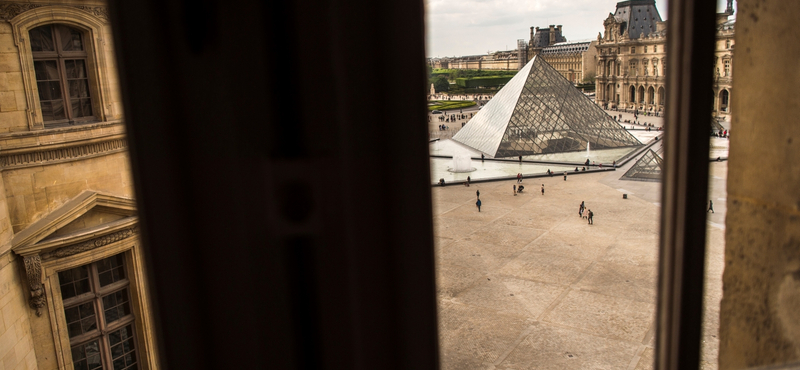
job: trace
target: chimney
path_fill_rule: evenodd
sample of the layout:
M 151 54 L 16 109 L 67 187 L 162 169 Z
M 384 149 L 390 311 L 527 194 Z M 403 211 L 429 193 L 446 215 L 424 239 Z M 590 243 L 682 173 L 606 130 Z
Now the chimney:
M 530 40 L 532 41 L 534 38 L 534 27 L 530 27 Z
M 555 42 L 555 25 L 550 25 L 549 28 L 549 44 L 547 45 L 553 45 Z

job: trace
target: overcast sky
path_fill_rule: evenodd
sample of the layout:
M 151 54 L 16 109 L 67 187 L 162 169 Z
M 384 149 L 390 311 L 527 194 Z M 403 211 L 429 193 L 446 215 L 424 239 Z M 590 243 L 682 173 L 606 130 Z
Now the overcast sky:
M 483 54 L 489 51 L 508 50 L 516 48 L 516 40 L 521 39 L 529 40 L 530 26 L 547 27 L 552 24 L 563 25 L 562 31 L 567 40 L 594 39 L 603 29 L 603 21 L 616 7 L 617 0 L 425 0 L 427 29 L 426 39 L 428 57 L 457 56 Z M 667 0 L 656 0 L 656 5 L 663 20 L 667 20 Z M 725 10 L 726 0 L 717 0 L 719 11 Z

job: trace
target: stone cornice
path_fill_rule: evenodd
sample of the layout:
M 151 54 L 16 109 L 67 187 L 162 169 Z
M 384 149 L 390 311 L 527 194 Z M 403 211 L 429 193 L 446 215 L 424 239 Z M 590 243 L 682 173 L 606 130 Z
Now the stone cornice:
M 105 140 L 92 140 L 79 145 L 64 146 L 60 145 L 52 147 L 45 146 L 27 150 L 8 153 L 0 151 L 0 171 L 36 166 L 74 161 L 112 154 L 126 151 L 128 146 L 126 139 L 121 135 Z
M 138 225 L 134 225 L 112 233 L 105 235 L 77 244 L 56 249 L 50 252 L 46 252 L 41 255 L 42 259 L 46 260 L 54 258 L 61 258 L 69 256 L 91 250 L 123 240 L 138 234 L 139 230 Z
M 19 2 L 17 3 L 4 3 L 0 4 L 0 20 L 7 21 L 15 17 L 20 14 L 30 10 L 56 4 L 44 3 L 28 3 Z M 108 21 L 109 17 L 108 11 L 105 6 L 77 5 L 67 5 L 87 12 L 98 18 Z

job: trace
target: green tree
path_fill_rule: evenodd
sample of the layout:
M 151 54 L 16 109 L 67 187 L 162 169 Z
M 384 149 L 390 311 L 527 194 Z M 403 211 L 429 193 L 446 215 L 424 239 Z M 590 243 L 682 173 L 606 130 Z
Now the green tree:
M 439 76 L 434 79 L 433 80 L 434 88 L 436 92 L 441 92 L 448 91 L 449 89 L 449 85 L 450 85 L 446 77 L 442 76 Z

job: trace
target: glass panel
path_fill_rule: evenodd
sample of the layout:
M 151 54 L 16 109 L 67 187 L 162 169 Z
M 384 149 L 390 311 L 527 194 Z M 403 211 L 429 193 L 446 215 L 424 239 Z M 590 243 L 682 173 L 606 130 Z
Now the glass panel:
M 47 60 L 33 62 L 37 81 L 58 80 L 59 78 L 57 65 L 57 61 Z
M 97 262 L 97 267 L 100 274 L 100 285 L 105 286 L 114 282 L 125 279 L 124 268 L 124 257 L 121 253 L 117 255 L 113 256 Z M 85 104 L 91 106 L 91 102 L 87 99 Z M 90 109 L 87 115 L 91 115 Z
M 133 337 L 132 326 L 130 325 L 109 334 L 109 343 L 111 347 L 111 351 L 113 364 L 115 370 L 130 369 L 136 369 L 136 362 L 135 345 Z
M 82 40 L 82 36 L 80 31 L 75 29 L 64 26 L 57 26 L 56 30 L 59 34 L 61 41 L 61 49 L 64 51 L 83 51 Z
M 67 299 L 90 291 L 88 276 L 88 266 L 83 266 L 58 273 L 62 294 L 62 299 Z M 48 110 L 46 114 L 45 105 L 49 109 L 51 105 L 48 103 L 43 103 L 42 106 L 43 116 L 47 117 L 48 116 L 52 117 L 52 112 Z
M 42 51 L 54 51 L 54 47 L 51 26 L 45 25 L 32 29 L 29 33 L 30 37 L 31 49 L 33 52 Z
M 102 368 L 100 357 L 99 344 L 98 340 L 93 341 L 82 345 L 76 346 L 71 348 L 73 365 L 74 369 L 83 369 L 90 370 Z
M 88 89 L 88 82 L 85 78 L 80 80 L 70 80 L 69 85 L 70 97 L 75 98 L 83 97 L 84 98 L 89 96 Z
M 53 101 L 52 102 L 52 116 L 54 120 L 57 120 L 66 119 L 66 113 L 64 107 L 63 100 L 55 100 Z
M 41 106 L 42 114 L 43 121 L 50 121 L 54 120 L 53 113 L 52 103 L 48 102 L 41 102 Z M 63 293 L 63 289 L 62 287 L 62 291 Z
M 79 113 L 81 113 L 80 99 L 72 99 L 71 102 L 72 116 L 75 117 L 80 117 L 83 116 Z
M 126 288 L 103 297 L 104 316 L 107 323 L 110 323 L 128 315 L 131 313 L 130 306 L 128 299 L 128 292 Z
M 87 99 L 81 99 L 81 103 L 83 116 L 91 116 L 93 115 L 91 103 L 91 99 L 85 98 Z M 119 268 L 114 270 L 113 277 L 114 275 L 114 281 L 120 280 L 124 278 L 123 268 Z
M 76 306 L 65 308 L 65 315 L 68 326 L 68 332 L 70 337 L 74 337 L 81 334 L 88 332 L 97 328 L 96 320 L 93 303 L 89 302 Z

